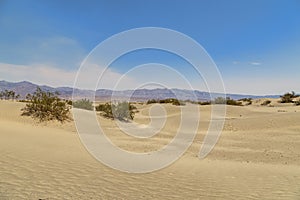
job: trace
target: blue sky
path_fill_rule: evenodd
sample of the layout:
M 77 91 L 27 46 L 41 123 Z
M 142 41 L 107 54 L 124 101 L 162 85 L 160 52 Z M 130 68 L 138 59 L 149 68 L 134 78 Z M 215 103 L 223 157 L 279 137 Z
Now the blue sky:
M 218 67 L 223 78 L 227 92 L 236 93 L 267 94 L 276 94 L 294 90 L 300 93 L 300 1 L 294 0 L 285 1 L 267 0 L 236 1 L 166 0 L 130 0 L 84 1 L 60 1 L 0 0 L 0 79 L 11 81 L 28 80 L 40 84 L 46 84 L 54 86 L 66 85 L 71 86 L 74 81 L 74 75 L 87 54 L 102 41 L 117 33 L 133 28 L 146 27 L 160 27 L 172 29 L 183 33 L 191 37 L 204 47 Z M 192 73 L 190 66 L 177 56 L 157 51 L 142 51 L 126 55 L 115 62 L 110 69 L 111 76 L 118 77 L 136 65 L 145 63 L 154 62 L 171 64 L 173 68 L 179 71 L 186 71 L 187 79 Z M 109 83 L 102 87 L 112 87 Z M 182 87 L 179 85 L 172 85 L 172 87 Z

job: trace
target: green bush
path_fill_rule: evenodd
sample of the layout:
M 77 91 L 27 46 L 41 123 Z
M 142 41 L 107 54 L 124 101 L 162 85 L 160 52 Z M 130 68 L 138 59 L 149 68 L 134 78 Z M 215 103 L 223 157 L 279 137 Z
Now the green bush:
M 172 103 L 170 104 L 178 106 L 181 105 L 185 105 L 185 103 L 178 100 L 179 99 L 172 98 L 169 98 L 161 100 L 158 102 L 162 104 L 165 103 Z
M 21 109 L 22 113 L 21 115 L 24 116 L 30 116 L 41 121 L 45 121 L 56 120 L 62 122 L 69 119 L 70 108 L 69 107 L 66 102 L 62 100 L 59 98 L 57 93 L 55 93 L 47 92 L 43 91 L 38 87 L 36 91 L 32 94 L 33 95 L 29 94 L 25 97 L 28 102 L 25 107 Z
M 228 97 L 226 99 L 222 97 L 217 97 L 214 101 L 213 103 L 216 104 L 224 104 L 238 106 L 242 106 L 242 102 L 241 102 L 231 99 Z
M 211 101 L 205 101 L 203 102 L 198 102 L 199 105 L 211 105 Z
M 261 105 L 264 106 L 268 105 L 272 102 L 269 100 L 264 101 Z
M 161 100 L 160 99 L 159 103 L 170 103 L 179 102 L 179 100 L 177 99 L 172 98 L 169 98 Z
M 152 100 L 149 100 L 145 103 L 147 104 L 151 104 L 160 102 L 158 101 L 160 100 L 150 99 Z
M 87 99 L 82 99 L 77 101 L 76 101 L 72 103 L 74 108 L 78 108 L 88 110 L 92 110 L 94 109 L 93 105 L 91 101 Z
M 293 99 L 297 97 L 299 97 L 299 95 L 296 95 L 294 91 L 290 92 L 292 93 L 286 93 L 283 95 L 279 97 L 281 97 L 281 101 L 279 102 L 284 103 L 293 103 Z
M 226 100 L 226 104 L 228 105 L 241 106 L 242 106 L 242 102 L 238 101 L 228 98 Z
M 25 99 L 20 99 L 22 100 L 18 100 L 18 102 L 27 103 L 29 103 L 29 101 Z
M 66 100 L 66 102 L 67 104 L 72 106 L 73 104 L 72 100 Z
M 219 97 L 215 98 L 215 99 L 213 103 L 216 104 L 226 104 L 226 99 L 222 97 Z
M 172 105 L 181 106 L 187 105 L 186 104 L 186 103 L 182 101 L 177 100 L 179 99 L 174 99 L 172 103 Z
M 103 116 L 109 118 L 121 120 L 125 120 L 126 121 L 131 120 L 134 118 L 134 114 L 137 112 L 137 108 L 133 105 L 131 103 L 127 102 L 123 101 L 125 102 L 119 102 L 111 104 L 111 103 L 100 104 L 96 107 L 96 111 L 102 112 Z
M 171 98 L 168 98 L 166 99 L 157 100 L 153 99 L 147 101 L 147 104 L 159 103 L 162 104 L 168 103 L 172 103 L 172 105 L 177 105 L 177 106 L 181 105 L 185 105 L 186 104 L 182 101 L 177 100 L 179 99 Z
M 110 103 L 107 103 L 103 104 L 99 104 L 99 105 L 95 107 L 96 111 L 101 112 L 104 114 L 102 115 L 108 118 L 113 118 L 113 116 L 112 107 Z
M 300 105 L 300 100 L 298 101 L 297 102 L 296 100 L 295 105 L 298 106 Z
M 0 99 L 3 100 L 3 99 L 7 100 L 11 99 L 12 100 L 18 99 L 20 96 L 20 95 L 15 93 L 15 91 L 9 90 L 3 90 L 5 91 L 1 91 L 0 94 Z
M 237 100 L 240 101 L 247 102 L 246 106 L 247 105 L 251 105 L 252 103 L 252 98 L 244 98 Z

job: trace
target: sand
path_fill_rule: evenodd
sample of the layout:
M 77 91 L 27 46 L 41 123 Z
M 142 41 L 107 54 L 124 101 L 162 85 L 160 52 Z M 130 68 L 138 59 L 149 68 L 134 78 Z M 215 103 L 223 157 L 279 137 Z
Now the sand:
M 300 106 L 276 104 L 277 100 L 272 100 L 272 106 L 259 106 L 265 100 L 259 100 L 252 105 L 240 107 L 228 106 L 226 120 L 223 132 L 217 144 L 211 153 L 204 160 L 199 160 L 197 156 L 207 129 L 210 117 L 210 106 L 200 106 L 201 114 L 200 126 L 196 137 L 192 145 L 180 159 L 168 167 L 155 172 L 143 174 L 133 174 L 121 172 L 110 168 L 99 162 L 90 155 L 82 144 L 72 121 L 61 124 L 57 122 L 39 123 L 28 117 L 20 117 L 20 110 L 25 104 L 8 101 L 0 101 L 0 199 L 129 199 L 300 199 Z M 149 139 L 133 138 L 119 131 L 114 121 L 98 117 L 100 123 L 113 143 L 126 150 L 136 152 L 145 152 L 159 149 L 172 140 L 180 118 L 179 107 L 168 105 L 164 105 L 168 115 L 167 123 L 160 133 Z M 149 123 L 149 105 L 137 105 L 140 111 L 135 118 L 135 122 L 142 125 Z

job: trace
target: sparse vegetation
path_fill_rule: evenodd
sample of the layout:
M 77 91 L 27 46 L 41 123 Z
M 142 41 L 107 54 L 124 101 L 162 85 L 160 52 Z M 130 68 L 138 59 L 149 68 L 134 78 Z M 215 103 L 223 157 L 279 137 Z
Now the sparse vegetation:
M 56 120 L 60 122 L 63 122 L 69 119 L 69 115 L 70 109 L 66 102 L 62 100 L 58 97 L 58 93 L 54 93 L 48 92 L 43 91 L 38 87 L 36 91 L 32 94 L 33 95 L 29 94 L 25 97 L 28 102 L 25 107 L 21 109 L 22 113 L 21 115 L 24 116 L 30 116 L 41 121 L 45 121 Z
M 15 91 L 9 90 L 5 90 L 1 92 L 0 93 L 0 98 L 1 100 L 5 99 L 6 100 L 11 100 L 9 99 L 13 100 L 17 99 L 21 96 L 20 95 L 15 93 Z
M 160 103 L 160 104 L 171 103 L 173 105 L 179 106 L 180 105 L 185 105 L 185 104 L 184 102 L 179 100 L 175 98 L 166 98 L 168 99 L 164 99 L 158 100 L 152 99 L 147 101 L 147 104 Z
M 299 97 L 299 95 L 296 95 L 294 91 L 290 92 L 292 93 L 286 93 L 283 95 L 279 97 L 281 97 L 281 101 L 279 102 L 284 103 L 293 103 L 293 99 Z
M 88 99 L 83 99 L 76 101 L 72 103 L 74 108 L 78 108 L 88 110 L 93 110 L 94 108 L 92 102 Z
M 300 100 L 298 101 L 297 102 L 296 100 L 295 105 L 298 106 L 300 105 Z
M 226 104 L 228 105 L 241 106 L 242 106 L 242 102 L 238 101 L 228 98 L 226 100 Z
M 101 112 L 103 116 L 108 118 L 121 120 L 124 121 L 132 120 L 133 119 L 136 112 L 137 112 L 137 108 L 133 105 L 131 103 L 127 102 L 123 101 L 125 102 L 110 103 L 100 104 L 96 107 L 96 111 L 97 111 Z
M 212 102 L 215 104 L 226 104 L 226 99 L 222 97 L 219 97 L 215 98 L 216 99 Z
M 185 103 L 198 104 L 198 102 L 197 101 L 193 101 L 189 99 L 184 101 Z
M 159 103 L 159 100 L 153 99 L 149 100 L 145 103 L 147 104 L 150 104 Z
M 260 105 L 265 106 L 266 106 L 270 104 L 272 102 L 270 100 L 266 100 Z
M 224 104 L 238 106 L 242 106 L 242 102 L 237 101 L 232 99 L 228 97 L 226 99 L 222 97 L 218 97 L 212 102 L 215 104 Z
M 205 101 L 203 102 L 198 102 L 199 105 L 211 105 L 211 101 Z
M 251 105 L 252 103 L 252 98 L 241 98 L 243 99 L 239 99 L 238 101 L 247 102 L 246 105 Z
M 72 100 L 66 100 L 66 102 L 67 104 L 72 106 L 73 104 Z
M 22 100 L 18 100 L 20 101 L 18 102 L 29 103 L 29 101 L 25 99 L 21 99 Z
M 113 118 L 112 108 L 111 103 L 106 103 L 104 104 L 100 104 L 94 108 L 97 110 L 95 111 L 102 112 L 102 115 L 108 118 Z

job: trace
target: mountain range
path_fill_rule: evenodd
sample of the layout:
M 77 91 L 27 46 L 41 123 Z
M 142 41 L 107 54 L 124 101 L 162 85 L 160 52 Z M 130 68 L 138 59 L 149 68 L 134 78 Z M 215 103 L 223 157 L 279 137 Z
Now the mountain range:
M 131 101 L 145 101 L 151 99 L 157 99 L 176 98 L 181 100 L 204 101 L 210 100 L 211 98 L 215 98 L 223 94 L 217 93 L 210 93 L 208 92 L 195 90 L 177 89 L 158 88 L 156 89 L 145 89 L 129 90 L 115 91 L 107 89 L 100 89 L 96 90 L 95 96 L 96 100 L 109 100 L 113 94 L 113 96 L 119 98 L 126 98 L 130 97 Z M 25 98 L 26 94 L 32 94 L 36 89 L 38 87 L 45 91 L 54 92 L 59 92 L 61 98 L 71 99 L 73 92 L 73 88 L 69 87 L 52 87 L 44 85 L 38 85 L 27 81 L 17 82 L 9 82 L 4 80 L 0 82 L 0 91 L 8 90 L 12 90 L 19 94 L 21 98 Z M 278 98 L 280 95 L 271 95 L 261 96 L 238 94 L 226 94 L 226 96 L 233 99 L 250 98 Z M 84 98 L 90 96 L 94 92 L 91 90 L 84 90 L 75 88 L 74 90 L 76 94 L 76 99 Z

